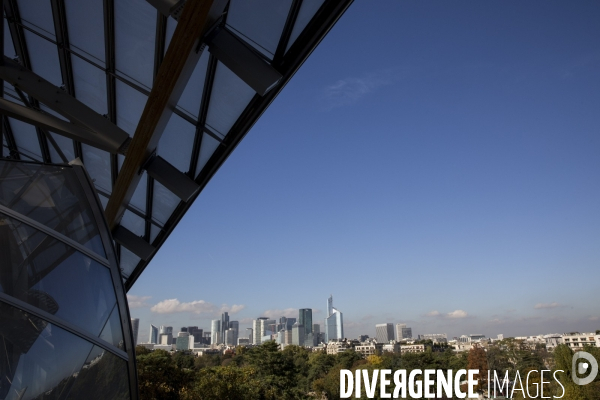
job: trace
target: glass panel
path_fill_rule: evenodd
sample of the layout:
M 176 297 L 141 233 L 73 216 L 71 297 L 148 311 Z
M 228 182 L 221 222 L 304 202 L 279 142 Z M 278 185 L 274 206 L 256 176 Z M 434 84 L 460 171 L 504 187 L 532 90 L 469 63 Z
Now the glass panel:
M 28 48 L 32 69 L 33 72 L 57 86 L 61 86 L 63 84 L 61 74 L 57 48 L 54 44 L 46 40 L 27 30 L 24 30 L 24 33 Z
M 121 250 L 121 255 L 120 262 L 121 272 L 124 278 L 128 278 L 131 274 L 141 259 L 137 256 L 122 246 L 120 246 Z
M 177 21 L 172 18 L 168 18 L 167 21 L 166 33 L 165 38 L 165 42 L 164 53 L 166 54 L 168 48 L 173 35 L 177 25 Z
M 75 159 L 73 148 L 73 141 L 70 139 L 52 132 L 50 132 L 51 137 L 52 136 L 69 162 Z M 53 146 L 49 143 L 50 150 L 52 159 L 52 161 L 58 163 L 62 163 L 63 161 L 55 150 Z
M 35 3 L 35 6 L 32 6 L 31 0 L 19 0 L 17 1 L 19 13 L 23 24 L 47 36 L 55 38 L 55 32 L 52 14 L 52 9 L 49 1 L 40 1 Z
M 0 204 L 24 215 L 74 240 L 105 258 L 105 254 L 96 224 L 89 204 L 72 169 L 68 167 L 63 167 L 35 164 L 0 161 Z
M 160 140 L 158 147 L 158 154 L 179 170 L 185 173 L 189 170 L 190 161 L 192 153 L 196 128 L 191 124 L 174 113 L 170 119 Z
M 112 344 L 116 347 L 125 351 L 124 341 L 121 327 L 119 310 L 117 305 L 115 305 L 107 322 L 99 337 L 105 341 Z
M 145 214 L 146 212 L 146 202 L 147 180 L 148 180 L 146 172 L 144 171 L 141 178 L 139 183 L 130 201 L 129 205 L 134 207 L 139 211 Z
M 128 133 L 133 136 L 138 123 L 148 98 L 144 94 L 117 80 L 116 83 L 116 96 L 117 118 L 117 125 Z
M 28 155 L 36 160 L 42 161 L 42 157 L 37 134 L 36 127 L 15 119 L 9 118 L 9 121 L 15 142 L 19 151 Z
M 71 247 L 25 224 L 4 215 L 0 213 L 0 237 L 2 257 L 0 257 L 0 283 L 2 292 L 74 324 L 94 335 L 99 335 L 107 320 L 116 300 L 109 269 L 78 252 Z
M 112 189 L 110 159 L 110 153 L 85 144 L 82 144 L 83 161 L 87 171 L 92 179 L 94 180 L 94 185 L 101 190 L 107 193 L 111 193 Z
M 14 47 L 10 30 L 7 22 L 3 18 L 4 28 L 4 54 L 8 57 L 12 59 L 16 57 L 16 52 L 14 48 Z
M 4 303 L 0 302 L 0 318 L 3 322 L 0 326 L 0 341 L 4 344 L 0 348 L 0 399 L 12 400 L 25 399 L 54 399 L 61 398 L 61 393 L 67 389 L 77 377 L 79 371 L 93 348 L 92 344 L 78 337 L 39 318 Z M 46 397 L 45 393 L 55 395 L 51 397 Z
M 67 27 L 69 35 L 69 42 L 71 47 L 79 51 L 84 51 L 86 55 L 91 56 L 104 67 L 105 54 L 103 8 L 103 2 L 95 0 L 65 0 L 65 11 L 67 18 Z
M 293 0 L 263 0 L 256 2 L 252 2 L 245 0 L 231 0 L 227 18 L 227 25 L 231 27 L 248 40 L 250 44 L 262 53 L 272 58 L 276 50 L 278 44 Z
M 167 221 L 181 200 L 157 181 L 155 181 L 154 186 L 153 203 L 152 218 L 162 225 L 165 225 Z
M 324 2 L 324 0 L 303 0 L 293 29 L 287 46 L 286 51 L 288 50 L 298 37 L 303 30 L 313 17 Z
M 203 133 L 202 141 L 201 144 L 199 157 L 196 169 L 195 176 L 197 177 L 202 169 L 208 161 L 214 152 L 218 147 L 220 143 L 215 139 L 211 136 L 206 133 Z
M 155 38 L 157 15 L 157 10 L 145 0 L 115 1 L 115 52 L 117 72 L 130 77 L 149 88 L 152 87 L 154 62 Z
M 94 399 L 106 399 L 125 400 L 130 398 L 127 363 L 123 360 L 111 353 L 95 345 L 89 356 L 78 375 L 68 395 L 67 400 Z
M 195 119 L 198 119 L 199 110 L 205 81 L 209 58 L 209 53 L 207 49 L 205 49 L 198 62 L 193 73 L 188 82 L 179 100 L 178 107 L 184 110 L 189 115 Z
M 225 136 L 241 114 L 255 94 L 254 90 L 251 88 L 229 69 L 219 62 L 216 69 L 207 118 L 207 123 L 215 130 Z
M 123 217 L 120 224 L 135 234 L 139 236 L 144 236 L 145 232 L 145 221 L 141 218 L 135 214 L 128 210 L 126 210 L 123 215 Z
M 156 238 L 161 231 L 161 229 L 157 226 L 153 224 L 151 224 L 150 239 L 150 243 L 153 243 Z
M 91 64 L 83 60 L 76 56 L 71 56 L 75 92 L 76 98 L 100 114 L 107 114 L 106 76 L 104 72 Z
M 104 196 L 99 194 L 99 198 L 102 205 L 103 209 L 106 209 L 106 207 L 108 203 L 108 198 Z

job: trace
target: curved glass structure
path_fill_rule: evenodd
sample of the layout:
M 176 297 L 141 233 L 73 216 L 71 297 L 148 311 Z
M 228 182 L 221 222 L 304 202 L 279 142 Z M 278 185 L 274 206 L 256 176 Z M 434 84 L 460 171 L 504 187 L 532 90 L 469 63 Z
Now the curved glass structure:
M 132 337 L 128 322 L 129 316 L 117 260 L 100 204 L 83 167 L 76 165 L 49 165 L 0 160 L 0 399 L 85 399 L 91 390 L 101 398 L 129 399 L 136 390 Z

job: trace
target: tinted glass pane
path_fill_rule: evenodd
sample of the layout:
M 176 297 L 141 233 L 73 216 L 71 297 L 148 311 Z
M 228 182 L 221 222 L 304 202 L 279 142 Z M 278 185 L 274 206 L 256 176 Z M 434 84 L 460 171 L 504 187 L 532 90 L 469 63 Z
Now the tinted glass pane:
M 44 320 L 0 302 L 0 320 L 8 322 L 0 326 L 0 363 L 0 399 L 17 400 L 42 399 L 46 400 L 71 399 L 129 399 L 127 366 L 125 361 L 110 353 Z
M 50 42 L 27 30 L 24 30 L 24 33 L 28 48 L 32 69 L 33 72 L 57 86 L 61 86 L 63 82 L 61 74 L 57 48 L 55 45 Z
M 42 157 L 36 130 L 34 126 L 15 119 L 9 118 L 9 121 L 15 142 L 19 151 L 30 157 L 34 160 L 42 161 Z
M 130 201 L 129 205 L 132 206 L 142 213 L 145 213 L 146 207 L 146 201 L 147 181 L 148 181 L 146 172 L 143 172 L 142 176 L 138 185 Z
M 106 76 L 104 72 L 98 68 L 76 56 L 71 56 L 75 93 L 78 100 L 79 100 L 95 111 L 100 114 L 107 114 Z
M 161 184 L 155 180 L 154 184 L 153 207 L 152 218 L 162 225 L 165 225 L 167 221 L 181 200 Z
M 70 46 L 80 52 L 85 52 L 87 56 L 91 56 L 104 66 L 105 52 L 104 35 L 103 2 L 95 0 L 65 0 L 65 7 Z
M 159 227 L 153 224 L 151 225 L 150 238 L 150 243 L 152 243 L 156 238 L 160 232 L 161 230 Z
M 206 49 L 201 56 L 195 68 L 193 73 L 188 82 L 182 94 L 178 103 L 178 107 L 197 120 L 200 106 L 206 75 L 210 53 Z
M 195 175 L 197 177 L 202 169 L 203 168 L 219 145 L 219 142 L 211 136 L 206 133 L 203 133 L 202 141 L 201 144 L 200 153 L 198 161 Z
M 255 94 L 254 90 L 250 87 L 229 69 L 219 62 L 216 69 L 207 118 L 207 124 L 222 135 L 226 135 L 248 104 Z
M 182 172 L 187 172 L 189 168 L 196 128 L 191 124 L 174 113 L 170 119 L 160 140 L 158 148 L 158 154 L 175 167 Z
M 73 143 L 71 139 L 65 137 L 52 132 L 50 132 L 51 137 L 52 136 L 69 162 L 75 159 L 73 148 Z M 52 161 L 56 163 L 61 163 L 63 162 L 58 153 L 54 150 L 53 146 L 49 144 Z
M 286 51 L 287 51 L 295 41 L 300 34 L 324 2 L 324 0 L 303 0 L 293 29 L 290 37 Z
M 94 181 L 94 186 L 107 193 L 111 193 L 112 189 L 110 159 L 110 154 L 107 152 L 85 144 L 82 144 L 83 159 L 86 169 L 90 176 Z
M 24 215 L 72 239 L 104 257 L 105 254 L 92 212 L 73 170 L 68 167 L 61 167 L 45 165 L 0 161 L 0 204 Z
M 139 236 L 143 236 L 145 233 L 145 221 L 141 218 L 132 212 L 128 210 L 126 210 L 120 223 L 124 227 Z
M 120 265 L 121 271 L 124 278 L 128 278 L 131 274 L 141 259 L 131 252 L 125 248 L 126 247 L 121 246 L 121 250 Z
M 48 1 L 44 1 L 36 2 L 34 7 L 30 0 L 18 0 L 17 2 L 20 16 L 24 25 L 30 27 L 46 36 L 55 37 L 55 31 L 52 16 L 52 12 L 51 3 Z
M 8 400 L 34 399 L 46 392 L 51 392 L 49 399 L 58 399 L 66 387 L 71 384 L 75 374 L 81 369 L 92 349 L 92 344 L 41 319 L 0 302 L 0 318 L 3 322 L 0 326 L 0 340 L 3 344 L 0 348 L 0 398 Z
M 125 348 L 121 326 L 120 319 L 119 311 L 117 306 L 115 305 L 111 314 L 104 328 L 99 336 L 105 341 L 112 344 L 120 349 L 125 350 Z
M 3 19 L 4 27 L 4 53 L 7 57 L 12 58 L 16 57 L 16 53 L 14 47 L 10 31 L 8 24 Z
M 128 133 L 133 136 L 147 100 L 147 96 L 132 88 L 124 83 L 117 81 L 116 86 L 117 125 Z
M 101 265 L 61 242 L 16 220 L 0 214 L 0 279 L 1 291 L 72 323 L 95 335 L 99 335 L 105 324 L 116 302 L 109 269 Z
M 246 39 L 252 45 L 258 50 L 272 58 L 276 50 L 280 38 L 293 0 L 261 0 L 257 1 L 237 0 L 231 0 L 227 18 L 227 25 L 234 29 Z
M 130 398 L 127 364 L 126 362 L 113 354 L 97 346 L 95 346 L 92 350 L 82 369 L 79 373 L 66 399 L 71 400 L 108 400 L 106 399 L 124 400 Z
M 115 52 L 117 73 L 130 77 L 149 88 L 152 84 L 154 63 L 155 36 L 157 15 L 157 10 L 144 0 L 131 0 L 127 1 L 115 1 Z

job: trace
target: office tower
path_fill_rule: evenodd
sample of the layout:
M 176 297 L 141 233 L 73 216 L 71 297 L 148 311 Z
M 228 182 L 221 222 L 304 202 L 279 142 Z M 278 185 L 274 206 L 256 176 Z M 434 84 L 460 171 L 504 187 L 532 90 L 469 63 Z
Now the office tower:
M 189 334 L 189 332 L 179 332 L 177 337 L 176 340 L 176 350 L 180 351 L 184 351 L 189 350 L 194 348 L 193 344 L 194 342 L 194 337 Z
M 304 309 L 299 309 L 299 313 L 298 324 L 303 325 L 305 330 L 305 339 L 308 335 L 313 333 L 312 328 L 313 328 L 312 317 L 312 309 L 306 308 Z
M 173 344 L 174 340 L 172 332 L 173 332 L 173 328 L 170 326 L 160 326 L 159 331 L 159 340 L 160 344 Z
M 284 344 L 288 345 L 292 344 L 292 329 L 285 331 L 284 336 Z
M 277 331 L 284 330 L 291 330 L 293 324 L 297 322 L 296 318 L 282 317 L 279 319 L 279 323 L 277 327 Z
M 262 337 L 261 333 L 261 329 L 262 321 L 267 320 L 267 318 L 263 317 L 259 317 L 261 318 L 254 319 L 252 324 L 253 334 L 253 342 L 251 342 L 255 345 L 260 345 Z
M 253 328 L 246 328 L 247 331 L 249 331 L 248 334 L 248 342 L 249 344 L 253 344 Z
M 313 324 L 313 334 L 314 336 L 313 345 L 316 346 L 323 341 L 322 338 L 323 335 L 322 334 L 320 331 L 320 325 L 318 324 Z
M 376 327 L 376 339 L 378 343 L 387 343 L 394 339 L 394 331 L 393 324 L 391 323 L 385 323 L 381 324 L 377 324 Z
M 138 336 L 139 328 L 139 319 L 137 318 L 131 318 L 132 334 L 133 336 L 134 346 L 137 345 Z
M 150 326 L 149 343 L 156 344 L 158 343 L 158 332 L 159 332 L 157 327 L 151 324 Z
M 221 331 L 221 326 L 222 320 L 220 319 L 216 319 L 211 321 L 211 345 L 215 345 L 220 343 L 222 342 Z
M 300 346 L 304 346 L 305 342 L 304 326 L 299 324 L 300 323 L 295 323 L 292 328 L 292 344 Z
M 186 327 L 181 327 L 180 330 L 180 332 L 188 332 L 188 328 Z
M 236 331 L 231 328 L 226 331 L 225 330 L 224 344 L 230 346 L 234 346 L 237 344 Z
M 223 312 L 221 318 L 221 323 L 220 327 L 221 337 L 220 335 L 221 341 L 219 342 L 223 343 L 225 339 L 225 333 L 229 328 L 229 317 L 228 312 Z
M 190 335 L 194 336 L 194 341 L 197 342 L 202 342 L 203 329 L 200 329 L 196 326 L 190 326 L 192 327 L 188 327 L 187 330 L 190 334 Z
M 325 341 L 328 342 L 334 340 L 340 340 L 344 338 L 343 325 L 343 315 L 340 311 L 333 307 L 333 299 L 331 295 L 327 302 L 328 315 L 325 320 Z
M 231 344 L 235 345 L 236 344 L 239 337 L 239 322 L 237 321 L 230 321 L 229 324 L 229 329 L 233 330 L 234 334 L 233 343 Z
M 412 329 L 408 327 L 404 324 L 399 323 L 397 324 L 396 325 L 396 336 L 397 340 L 409 339 L 412 338 Z

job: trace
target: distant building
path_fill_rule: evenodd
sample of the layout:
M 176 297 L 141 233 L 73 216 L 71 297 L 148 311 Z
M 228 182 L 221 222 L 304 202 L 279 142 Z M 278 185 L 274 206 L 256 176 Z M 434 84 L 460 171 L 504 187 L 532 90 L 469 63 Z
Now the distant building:
M 558 334 L 549 334 L 544 336 L 547 351 L 554 351 L 555 348 L 559 345 L 564 343 L 564 341 L 562 335 Z
M 151 324 L 150 326 L 149 337 L 149 343 L 156 344 L 160 343 L 159 342 L 159 340 L 158 333 L 159 331 L 157 327 Z
M 222 320 L 220 319 L 216 319 L 211 321 L 211 345 L 216 345 L 221 343 L 222 342 L 221 331 L 221 326 Z
M 234 334 L 232 345 L 238 344 L 237 343 L 239 336 L 239 322 L 237 321 L 230 321 L 229 324 L 229 329 L 233 330 Z
M 190 350 L 194 348 L 194 337 L 190 335 L 189 336 L 189 332 L 179 332 L 178 336 L 176 339 L 176 350 L 179 351 L 183 351 Z
M 430 340 L 435 343 L 442 342 L 447 342 L 447 334 L 445 333 L 441 333 L 439 334 L 428 334 L 418 335 L 418 339 L 421 340 Z
M 367 341 L 365 340 L 369 339 L 369 335 L 359 335 L 358 339 L 360 343 Z
M 600 341 L 600 335 L 596 335 L 595 333 L 580 333 L 576 332 L 576 333 L 563 334 L 562 337 L 564 344 L 571 348 L 574 351 L 583 350 L 583 347 L 586 346 L 597 347 L 597 345 Z
M 354 348 L 357 353 L 361 353 L 362 355 L 366 357 L 372 355 L 377 355 L 382 353 L 384 344 L 382 343 L 374 343 L 364 344 L 365 343 L 358 345 Z
M 309 334 L 313 333 L 312 310 L 313 309 L 307 308 L 302 308 L 304 309 L 299 309 L 299 314 L 298 323 L 299 325 L 303 325 L 304 329 L 304 333 L 305 339 Z
M 305 342 L 305 333 L 304 326 L 299 324 L 300 323 L 297 323 L 293 325 L 292 330 L 292 343 L 293 345 L 304 346 Z
M 250 343 L 250 339 L 246 338 L 238 338 L 238 340 L 237 344 L 240 345 L 249 345 Z
M 237 343 L 237 337 L 236 330 L 235 330 L 231 328 L 226 331 L 225 332 L 224 344 L 230 346 L 235 346 Z
M 253 320 L 253 344 L 258 345 L 262 344 L 262 338 L 273 333 L 267 326 L 277 323 L 275 320 L 270 320 L 264 317 L 261 317 Z
M 326 350 L 327 354 L 337 355 L 335 354 L 337 354 L 345 351 L 352 348 L 351 344 L 346 341 L 329 341 L 326 346 Z
M 376 339 L 378 343 L 387 343 L 394 339 L 394 329 L 392 323 L 385 323 L 381 324 L 376 324 Z
M 343 322 L 343 314 L 338 310 L 333 307 L 333 300 L 331 295 L 327 302 L 328 314 L 325 320 L 325 340 L 326 342 L 338 340 L 338 341 L 344 339 Z
M 134 341 L 134 346 L 137 345 L 138 336 L 139 330 L 139 319 L 137 318 L 131 318 L 132 333 Z
M 396 325 L 396 338 L 398 341 L 406 339 L 411 339 L 412 337 L 412 330 L 411 328 L 406 326 L 406 324 L 399 323 L 397 324 Z
M 421 344 L 416 344 L 418 345 L 402 345 L 400 346 L 400 350 L 401 354 L 408 353 L 421 353 L 425 352 L 425 346 Z
M 293 325 L 293 324 L 297 322 L 297 319 L 295 318 L 282 317 L 279 319 L 279 323 L 276 328 L 278 332 L 282 330 L 291 330 Z
M 223 312 L 221 317 L 220 332 L 221 333 L 220 338 L 220 342 L 218 343 L 223 343 L 225 340 L 225 333 L 229 328 L 229 317 L 228 312 Z
M 173 328 L 170 326 L 160 326 L 159 331 L 159 343 L 161 344 L 168 345 L 173 344 Z
M 203 329 L 200 329 L 196 326 L 189 326 L 191 327 L 187 327 L 187 331 L 191 334 L 190 335 L 194 336 L 194 341 L 197 342 L 202 343 L 203 333 Z

